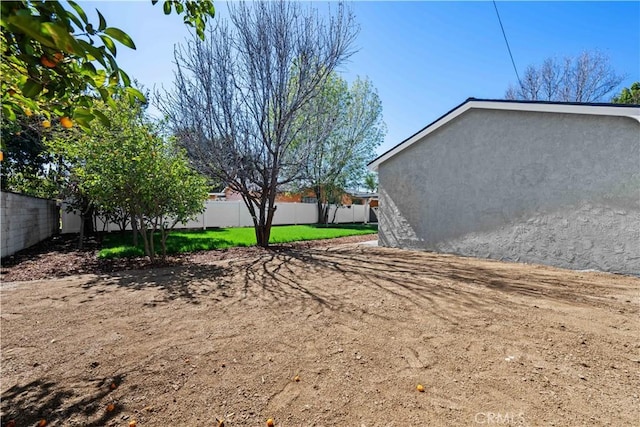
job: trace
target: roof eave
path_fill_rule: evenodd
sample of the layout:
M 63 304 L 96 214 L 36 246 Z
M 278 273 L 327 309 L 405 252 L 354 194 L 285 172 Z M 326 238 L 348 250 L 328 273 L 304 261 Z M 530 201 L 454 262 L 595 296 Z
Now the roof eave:
M 575 103 L 564 103 L 529 101 L 485 100 L 469 98 L 464 102 L 448 112 L 418 132 L 381 155 L 367 165 L 370 170 L 377 171 L 380 164 L 399 153 L 472 108 L 498 110 L 579 114 L 630 117 L 640 122 L 640 105 L 593 104 Z

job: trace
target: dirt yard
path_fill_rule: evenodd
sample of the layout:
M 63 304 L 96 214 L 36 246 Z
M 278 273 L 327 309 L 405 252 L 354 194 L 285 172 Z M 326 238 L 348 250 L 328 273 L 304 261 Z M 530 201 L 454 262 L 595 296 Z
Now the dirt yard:
M 348 244 L 329 247 L 295 247 L 237 252 L 237 258 L 202 261 L 160 268 L 84 275 L 26 282 L 1 283 L 2 425 L 33 426 L 43 419 L 50 425 L 128 426 L 135 419 L 138 426 L 218 426 L 216 419 L 224 419 L 224 426 L 264 426 L 269 417 L 279 426 L 395 426 L 590 425 L 630 426 L 640 424 L 640 279 L 601 273 L 581 272 Z

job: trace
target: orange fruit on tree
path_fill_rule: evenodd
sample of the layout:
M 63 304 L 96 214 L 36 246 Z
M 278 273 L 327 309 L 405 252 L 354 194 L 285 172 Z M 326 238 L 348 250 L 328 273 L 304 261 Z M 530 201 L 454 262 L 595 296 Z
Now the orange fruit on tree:
M 56 62 L 45 55 L 42 55 L 40 58 L 40 63 L 46 67 L 49 68 L 55 68 L 57 64 L 57 62 Z
M 60 52 L 55 52 L 53 56 L 53 60 L 56 64 L 60 62 L 64 59 L 64 55 Z
M 49 120 L 45 120 L 42 122 L 42 126 L 45 128 L 50 128 L 51 126 L 51 122 Z
M 266 423 L 267 427 L 274 427 L 274 420 L 270 418 L 268 419 L 267 419 Z
M 73 127 L 73 123 L 71 119 L 67 117 L 63 117 L 60 119 L 60 123 L 63 127 L 68 129 L 69 128 Z
M 33 114 L 33 112 L 28 108 L 26 108 L 23 110 L 25 115 L 28 117 L 32 116 Z

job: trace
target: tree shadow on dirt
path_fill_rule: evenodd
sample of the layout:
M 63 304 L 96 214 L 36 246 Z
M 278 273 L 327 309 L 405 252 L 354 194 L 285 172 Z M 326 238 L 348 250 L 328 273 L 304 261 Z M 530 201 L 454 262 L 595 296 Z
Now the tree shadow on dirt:
M 294 298 L 302 302 L 311 301 L 323 308 L 334 310 L 340 309 L 343 305 L 339 300 L 328 294 L 319 292 L 303 280 L 307 278 L 307 274 L 302 269 L 302 275 L 299 264 L 294 271 L 294 265 L 290 261 L 295 260 L 290 254 L 292 250 L 290 247 L 273 245 L 269 247 L 268 251 L 261 256 L 249 261 L 242 260 L 236 263 L 230 263 L 234 268 L 234 274 L 242 275 L 242 287 L 240 301 L 253 297 L 260 297 L 253 285 L 258 285 L 259 292 L 268 294 L 270 298 L 279 302 L 288 301 Z M 306 249 L 299 252 L 307 252 Z
M 413 251 L 391 252 L 381 248 L 344 247 L 331 249 L 313 248 L 301 250 L 294 248 L 274 248 L 269 255 L 239 266 L 244 277 L 243 295 L 248 298 L 252 293 L 252 284 L 259 284 L 262 292 L 269 293 L 272 298 L 279 300 L 295 298 L 314 301 L 323 307 L 335 310 L 344 310 L 346 302 L 330 291 L 314 285 L 315 281 L 321 281 L 322 271 L 338 272 L 343 284 L 360 284 L 407 301 L 422 309 L 444 318 L 462 318 L 467 312 L 492 311 L 498 308 L 521 306 L 537 307 L 536 302 L 542 299 L 574 305 L 591 306 L 596 300 L 598 305 L 607 304 L 602 295 L 615 289 L 613 282 L 605 288 L 578 273 L 544 267 L 502 263 L 454 256 Z M 504 294 L 515 298 L 504 299 Z M 616 276 L 612 276 L 612 282 L 616 281 Z
M 202 298 L 213 298 L 226 297 L 226 282 L 222 279 L 230 272 L 221 266 L 207 265 L 177 265 L 172 267 L 165 267 L 157 269 L 135 270 L 122 271 L 100 276 L 83 284 L 83 288 L 94 291 L 95 295 L 89 294 L 84 302 L 91 300 L 97 294 L 107 292 L 110 287 L 115 286 L 132 291 L 147 289 L 156 289 L 162 292 L 163 297 L 148 304 L 153 305 L 157 302 L 168 302 L 176 300 L 182 300 L 192 304 L 200 304 Z
M 103 275 L 83 286 L 98 293 L 107 291 L 113 285 L 129 290 L 156 289 L 162 291 L 163 299 L 151 303 L 183 300 L 197 305 L 203 301 L 214 302 L 231 297 L 234 304 L 252 298 L 304 306 L 312 303 L 322 309 L 362 313 L 368 311 L 343 294 L 352 291 L 379 292 L 381 296 L 388 294 L 442 318 L 462 318 L 470 313 L 486 312 L 523 305 L 535 308 L 537 300 L 548 300 L 579 306 L 606 305 L 605 293 L 616 291 L 616 280 L 634 280 L 613 275 L 611 282 L 606 288 L 586 274 L 547 267 L 509 263 L 416 251 L 392 251 L 384 248 L 343 246 L 339 247 L 294 247 L 283 245 L 256 252 L 249 256 L 229 261 L 225 266 L 191 264 L 170 266 L 157 269 L 125 271 Z M 327 283 L 323 276 L 330 277 L 339 283 Z
M 37 425 L 41 420 L 45 420 L 47 425 L 63 424 L 71 419 L 88 427 L 96 427 L 106 425 L 108 421 L 115 418 L 122 412 L 123 408 L 118 405 L 108 408 L 105 403 L 105 399 L 115 388 L 111 384 L 119 385 L 124 381 L 125 375 L 117 375 L 113 377 L 89 379 L 78 387 L 67 387 L 47 379 L 38 379 L 24 385 L 15 385 L 2 393 L 1 414 L 3 426 L 13 419 L 16 426 L 30 426 Z

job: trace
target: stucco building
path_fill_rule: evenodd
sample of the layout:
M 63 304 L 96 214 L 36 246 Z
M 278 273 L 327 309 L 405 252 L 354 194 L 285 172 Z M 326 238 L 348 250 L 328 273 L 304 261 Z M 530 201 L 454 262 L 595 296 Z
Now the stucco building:
M 588 269 L 640 275 L 640 106 L 481 100 L 471 98 L 370 163 L 369 167 L 379 173 L 379 241 L 382 246 L 421 249 L 479 257 L 543 264 L 576 269 Z

